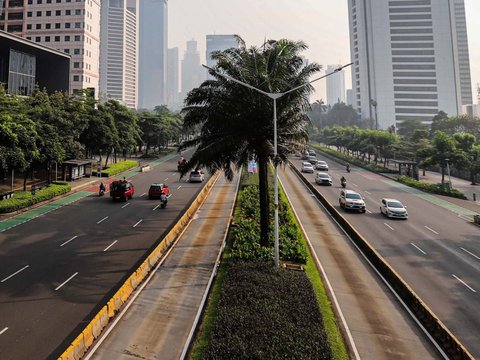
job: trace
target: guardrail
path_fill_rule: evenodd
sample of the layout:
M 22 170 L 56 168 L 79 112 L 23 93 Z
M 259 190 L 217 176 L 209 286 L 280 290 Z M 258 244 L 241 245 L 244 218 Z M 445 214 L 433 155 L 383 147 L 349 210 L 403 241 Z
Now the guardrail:
M 323 205 L 331 215 L 350 237 L 361 250 L 365 256 L 385 279 L 407 306 L 417 319 L 428 332 L 441 348 L 451 359 L 460 360 L 474 360 L 474 358 L 453 334 L 448 329 L 391 266 L 385 260 L 368 242 L 337 210 L 316 188 L 311 182 L 307 180 L 299 170 L 289 161 L 290 167 Z
M 192 218 L 220 175 L 219 171 L 207 181 L 207 182 L 196 198 L 184 214 L 140 266 L 137 270 L 135 270 L 108 302 L 101 309 L 86 326 L 65 351 L 60 355 L 59 360 L 77 360 L 82 358 L 93 343 L 95 339 L 99 337 L 102 331 L 113 317 L 117 314 L 129 297 L 142 282 L 156 265 L 170 246 L 182 232 Z

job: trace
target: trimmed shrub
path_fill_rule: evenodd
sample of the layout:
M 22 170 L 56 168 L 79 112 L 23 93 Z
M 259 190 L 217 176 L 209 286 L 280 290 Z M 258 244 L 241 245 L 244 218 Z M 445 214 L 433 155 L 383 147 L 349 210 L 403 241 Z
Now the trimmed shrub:
M 322 317 L 318 307 L 312 285 L 304 272 L 272 268 L 271 263 L 257 262 L 231 261 L 228 265 L 217 307 L 217 313 L 212 332 L 212 340 L 206 348 L 203 359 L 333 359 L 325 332 L 322 326 Z
M 397 181 L 409 186 L 416 188 L 423 191 L 462 199 L 467 199 L 467 197 L 461 192 L 455 189 L 451 189 L 440 184 L 432 184 L 420 181 L 415 180 L 411 178 L 404 176 L 397 177 Z
M 260 221 L 259 190 L 257 185 L 244 186 L 239 193 L 235 218 L 236 226 L 232 228 L 231 232 L 233 241 L 232 248 L 232 254 L 233 258 L 248 260 L 258 260 L 265 261 L 274 259 L 274 227 L 273 216 L 271 216 L 271 235 L 268 248 L 260 246 Z M 301 237 L 300 231 L 283 193 L 280 188 L 279 205 L 279 247 L 280 259 L 305 264 L 307 257 L 307 252 L 304 244 L 300 241 Z M 270 210 L 273 215 L 274 210 L 272 202 Z M 270 198 L 273 199 L 273 193 Z
M 58 182 L 52 182 L 49 187 L 44 187 L 36 191 L 35 195 L 32 195 L 31 191 L 18 191 L 14 193 L 14 197 L 1 201 L 0 202 L 0 213 L 8 213 L 22 209 L 33 205 L 39 202 L 49 200 L 57 196 L 67 193 L 71 191 L 71 185 L 65 182 L 56 181 Z
M 107 168 L 102 170 L 101 173 L 101 177 L 110 177 L 117 174 L 135 167 L 139 166 L 139 162 L 132 160 L 127 160 L 109 165 Z M 98 175 L 97 171 L 93 171 L 93 176 L 98 176 Z

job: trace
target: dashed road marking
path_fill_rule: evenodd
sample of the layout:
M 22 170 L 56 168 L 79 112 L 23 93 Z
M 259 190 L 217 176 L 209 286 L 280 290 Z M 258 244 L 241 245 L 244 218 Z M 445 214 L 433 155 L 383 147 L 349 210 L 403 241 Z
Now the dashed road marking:
M 105 217 L 97 222 L 97 224 L 99 224 L 109 218 L 108 217 L 107 215 L 106 217 Z
M 140 224 L 143 220 L 142 218 L 141 220 L 140 220 L 135 224 L 133 226 L 134 228 Z
M 0 335 L 1 335 L 7 331 L 8 329 L 8 327 L 6 327 L 0 331 Z
M 177 187 L 177 191 L 178 190 L 183 186 L 181 185 Z
M 78 275 L 78 272 L 76 272 L 65 281 L 56 288 L 55 287 L 55 291 L 59 290 L 62 287 L 77 275 Z
M 146 193 L 144 193 L 139 196 L 142 197 L 146 195 Z
M 455 275 L 453 273 L 452 275 L 453 277 L 460 282 L 470 290 L 475 293 L 476 293 L 476 290 L 471 287 L 461 279 Z
M 1 282 L 3 283 L 4 282 L 21 272 L 29 267 L 29 265 L 24 266 L 22 269 L 21 269 L 12 274 L 0 281 Z
M 480 257 L 469 251 L 462 247 L 460 247 L 463 251 L 474 257 L 479 260 L 480 260 Z
M 119 241 L 117 240 L 116 240 L 107 247 L 103 250 L 105 252 L 115 244 Z
M 439 233 L 427 226 L 424 226 L 424 227 L 435 234 L 437 234 L 438 236 Z
M 129 205 L 131 204 L 127 202 L 126 204 L 121 207 L 122 209 L 128 206 Z
M 410 244 L 413 246 L 418 250 L 425 255 L 427 254 L 426 252 L 419 247 L 413 243 Z
M 153 211 L 155 211 L 160 205 L 161 204 L 158 205 L 153 208 Z
M 391 229 L 393 232 L 394 230 L 394 228 L 389 225 L 390 224 L 384 223 L 384 225 Z
M 73 237 L 60 245 L 60 247 L 62 247 L 72 241 L 78 237 L 79 236 L 73 236 Z
M 371 193 L 370 192 L 365 190 L 364 192 L 369 195 L 371 195 Z

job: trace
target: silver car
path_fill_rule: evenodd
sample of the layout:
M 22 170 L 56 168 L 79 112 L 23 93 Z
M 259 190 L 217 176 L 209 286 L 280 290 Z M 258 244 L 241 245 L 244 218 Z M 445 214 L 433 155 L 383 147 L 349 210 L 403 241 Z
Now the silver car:
M 191 172 L 189 176 L 189 182 L 203 182 L 205 178 L 205 177 L 204 173 L 200 170 L 191 171 Z
M 381 204 L 380 209 L 381 213 L 390 218 L 408 219 L 408 213 L 405 206 L 399 201 L 395 199 L 387 198 L 385 198 L 381 200 Z
M 325 161 L 319 160 L 316 163 L 315 169 L 323 171 L 328 171 L 329 169 L 328 165 Z
M 361 212 L 365 214 L 366 208 L 364 198 L 358 193 L 352 190 L 341 190 L 339 201 L 340 207 L 346 210 L 352 210 Z
M 309 162 L 303 162 L 302 165 L 301 171 L 305 173 L 314 173 L 314 169 L 311 163 Z
M 329 174 L 328 174 L 324 172 L 317 172 L 315 180 L 316 184 L 321 185 L 326 185 L 331 186 L 332 184 L 332 180 Z

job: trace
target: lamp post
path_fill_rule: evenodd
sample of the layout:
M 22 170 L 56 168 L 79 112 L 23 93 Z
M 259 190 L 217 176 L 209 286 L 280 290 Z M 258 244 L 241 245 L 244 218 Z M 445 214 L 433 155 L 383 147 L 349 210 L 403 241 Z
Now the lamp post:
M 449 188 L 451 191 L 452 187 L 452 184 L 450 174 L 449 164 L 449 160 L 447 157 L 445 160 L 447 169 L 447 173 L 449 178 Z
M 370 105 L 374 107 L 375 117 L 375 129 L 378 130 L 378 123 L 377 108 L 377 104 L 376 100 L 372 99 L 370 99 Z
M 274 144 L 274 212 L 274 243 L 275 263 L 275 267 L 279 267 L 279 215 L 278 186 L 278 179 L 277 158 L 278 154 L 277 143 L 277 100 L 287 94 L 304 87 L 314 82 L 340 71 L 346 67 L 350 66 L 354 63 L 350 63 L 339 67 L 332 72 L 283 92 L 270 93 L 255 87 L 225 74 L 220 73 L 212 68 L 205 65 L 201 65 L 209 70 L 226 79 L 246 87 L 262 94 L 272 99 L 273 101 L 273 106 Z

